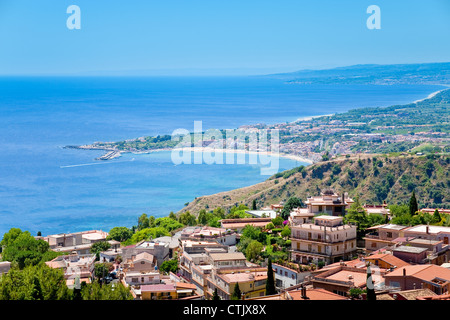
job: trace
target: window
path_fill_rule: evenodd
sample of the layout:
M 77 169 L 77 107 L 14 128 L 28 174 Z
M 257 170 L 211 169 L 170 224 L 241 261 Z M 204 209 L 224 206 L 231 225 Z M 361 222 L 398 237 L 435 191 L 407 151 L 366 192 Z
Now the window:
M 392 238 L 392 232 L 387 232 L 386 235 L 388 238 Z

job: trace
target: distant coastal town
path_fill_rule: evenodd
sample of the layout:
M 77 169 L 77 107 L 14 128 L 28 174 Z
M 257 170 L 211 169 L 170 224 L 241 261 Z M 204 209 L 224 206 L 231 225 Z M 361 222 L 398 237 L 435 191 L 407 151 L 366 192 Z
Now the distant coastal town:
M 276 155 L 287 157 L 302 162 L 313 163 L 339 155 L 378 154 L 397 152 L 414 152 L 419 153 L 425 150 L 432 149 L 448 152 L 450 147 L 449 129 L 445 122 L 448 118 L 448 112 L 446 108 L 436 110 L 435 106 L 443 101 L 448 102 L 450 98 L 450 89 L 443 89 L 431 94 L 426 98 L 419 100 L 407 105 L 375 108 L 354 109 L 344 113 L 300 118 L 294 122 L 271 125 L 262 124 L 244 125 L 236 129 L 242 139 L 238 140 L 231 138 L 226 139 L 225 129 L 221 131 L 225 140 L 218 143 L 217 139 L 202 140 L 199 144 L 192 132 L 190 142 L 181 148 L 193 151 L 249 152 L 249 145 L 245 138 L 252 134 L 259 134 L 264 130 L 279 130 L 279 149 Z M 89 150 L 104 150 L 108 152 L 96 160 L 109 160 L 119 157 L 123 153 L 145 153 L 172 150 L 179 147 L 170 135 L 153 137 L 144 137 L 116 142 L 97 142 L 87 145 L 65 147 Z M 270 149 L 261 151 L 271 154 Z

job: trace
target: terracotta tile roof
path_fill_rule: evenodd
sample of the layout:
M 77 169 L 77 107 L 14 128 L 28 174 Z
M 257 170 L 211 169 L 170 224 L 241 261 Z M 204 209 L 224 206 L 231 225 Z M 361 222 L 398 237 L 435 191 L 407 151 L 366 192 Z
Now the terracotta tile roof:
M 437 294 L 427 288 L 423 289 L 409 290 L 399 292 L 396 294 L 400 294 L 403 297 L 408 300 L 417 300 L 417 298 L 425 296 L 436 296 Z
M 378 300 L 424 300 L 421 298 L 426 298 L 428 299 L 432 297 L 437 296 L 437 294 L 427 288 L 423 289 L 417 289 L 411 290 L 399 291 L 377 295 L 376 298 Z
M 377 301 L 380 300 L 395 300 L 392 296 L 386 293 L 387 294 L 384 294 L 376 295 L 376 299 Z
M 450 300 L 450 294 L 446 294 L 444 295 L 426 296 L 417 297 L 417 300 Z
M 367 274 L 365 268 L 350 268 L 341 266 L 334 269 L 335 270 L 331 269 L 315 277 L 314 276 L 314 281 L 320 282 L 322 279 L 340 282 L 347 285 L 351 284 L 353 286 L 362 288 L 366 286 Z M 375 285 L 379 284 L 384 282 L 383 275 L 379 273 L 372 270 L 372 279 Z
M 219 277 L 223 279 L 225 282 L 229 283 L 242 282 L 255 281 L 267 279 L 267 272 L 263 272 L 260 271 L 256 272 L 242 272 L 231 274 L 231 273 L 219 275 Z
M 371 255 L 365 258 L 367 260 L 381 260 L 386 262 L 393 266 L 397 267 L 397 268 L 405 266 L 409 266 L 410 264 L 398 258 L 391 254 L 387 253 L 381 253 L 377 254 Z
M 246 260 L 245 255 L 241 252 L 230 252 L 228 253 L 211 253 L 210 256 L 214 261 L 218 261 L 220 260 L 224 261 L 233 260 Z
M 197 289 L 196 285 L 190 283 L 180 282 L 176 282 L 175 285 L 177 288 L 178 290 L 178 288 L 189 289 L 195 289 L 193 290 Z
M 360 260 L 361 259 L 355 259 L 353 260 L 348 261 L 344 261 L 342 262 L 345 266 L 349 267 L 360 268 L 364 268 L 366 267 L 366 263 L 365 262 Z M 341 265 L 341 262 L 337 262 L 336 263 L 330 264 L 326 266 L 325 266 L 321 269 L 326 269 L 338 267 Z
M 419 279 L 427 281 L 431 281 L 437 277 L 445 280 L 450 281 L 450 270 L 446 268 L 431 264 L 429 265 L 412 265 L 398 268 L 386 275 L 386 277 L 403 276 L 403 270 L 407 271 L 406 272 L 406 276 L 413 276 Z
M 172 292 L 176 291 L 176 289 L 174 285 L 169 284 L 155 284 L 153 285 L 142 285 L 141 288 L 141 292 Z
M 302 296 L 301 290 L 299 290 L 289 291 L 288 293 L 293 299 L 294 300 L 348 300 L 348 298 L 342 296 L 320 288 L 315 288 L 317 289 L 307 289 L 306 292 L 306 296 L 310 299 L 304 299 Z

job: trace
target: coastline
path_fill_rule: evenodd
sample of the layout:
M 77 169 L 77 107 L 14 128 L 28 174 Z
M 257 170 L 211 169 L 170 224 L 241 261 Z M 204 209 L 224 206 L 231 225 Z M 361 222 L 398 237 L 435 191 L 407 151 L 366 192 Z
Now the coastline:
M 312 164 L 315 163 L 310 159 L 292 154 L 280 153 L 276 153 L 269 151 L 264 152 L 260 151 L 251 151 L 239 149 L 216 149 L 208 147 L 185 147 L 183 148 L 175 148 L 170 150 L 174 151 L 178 151 L 197 152 L 211 152 L 222 153 L 245 154 L 252 154 L 268 156 L 275 157 L 282 157 L 301 162 Z
M 335 115 L 333 112 L 332 114 L 328 114 L 320 115 L 313 116 L 301 117 L 296 120 L 290 123 L 295 123 L 303 121 L 310 121 L 314 119 L 323 117 L 327 117 Z
M 411 103 L 416 103 L 424 101 L 432 98 L 443 91 L 448 90 L 450 87 L 449 85 L 443 85 L 447 87 L 447 88 L 436 91 L 430 94 L 426 97 L 422 99 L 417 100 Z
M 281 157 L 305 163 L 313 164 L 315 161 L 306 157 L 293 154 L 280 152 L 278 153 L 269 152 L 251 151 L 239 149 L 216 149 L 208 147 L 198 147 L 168 148 L 164 148 L 148 150 L 119 150 L 115 148 L 98 146 L 94 143 L 90 145 L 72 146 L 66 146 L 63 148 L 71 148 L 87 150 L 103 150 L 107 152 L 105 154 L 95 159 L 105 161 L 120 157 L 121 155 L 126 153 L 141 154 L 148 154 L 154 152 L 181 150 L 188 152 L 220 152 L 240 154 L 240 153 L 253 154 Z M 301 117 L 293 121 L 288 123 L 292 124 L 304 121 L 305 122 L 311 121 L 311 120 L 323 117 L 329 117 L 335 115 L 335 112 L 330 114 L 326 114 L 311 116 Z M 450 85 L 443 84 L 444 88 L 431 93 L 427 97 L 411 102 L 414 103 L 421 102 L 432 98 L 438 94 L 449 89 Z M 275 127 L 278 124 L 274 124 Z
M 172 151 L 195 152 L 207 153 L 206 152 L 212 153 L 214 152 L 219 153 L 248 154 L 252 154 L 275 157 L 285 158 L 296 161 L 310 164 L 314 164 L 314 161 L 305 157 L 300 156 L 292 154 L 284 153 L 276 153 L 269 151 L 270 152 L 255 151 L 251 151 L 239 149 L 216 149 L 208 147 L 185 147 L 181 148 L 167 148 L 157 149 L 145 151 L 118 151 L 119 154 L 123 154 L 132 153 L 137 155 L 142 154 L 149 154 L 155 152 Z M 87 149 L 86 147 L 82 149 Z

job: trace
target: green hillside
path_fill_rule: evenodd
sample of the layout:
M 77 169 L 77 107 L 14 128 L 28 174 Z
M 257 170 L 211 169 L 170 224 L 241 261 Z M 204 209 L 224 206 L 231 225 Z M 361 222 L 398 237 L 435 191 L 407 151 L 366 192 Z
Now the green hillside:
M 322 190 L 330 188 L 338 193 L 347 192 L 350 197 L 359 196 L 361 203 L 374 204 L 379 204 L 385 201 L 389 204 L 407 204 L 413 190 L 415 191 L 420 207 L 427 207 L 450 208 L 450 158 L 449 154 L 439 155 L 417 156 L 404 154 L 399 156 L 387 155 L 366 155 L 359 157 L 345 158 L 324 162 L 320 162 L 310 166 L 297 168 L 280 173 L 259 184 L 230 191 L 197 198 L 179 212 L 189 211 L 197 215 L 201 209 L 212 210 L 217 207 L 228 209 L 242 203 L 251 208 L 254 199 L 258 208 L 285 201 L 292 196 L 300 197 L 303 201 L 309 196 L 319 195 Z

